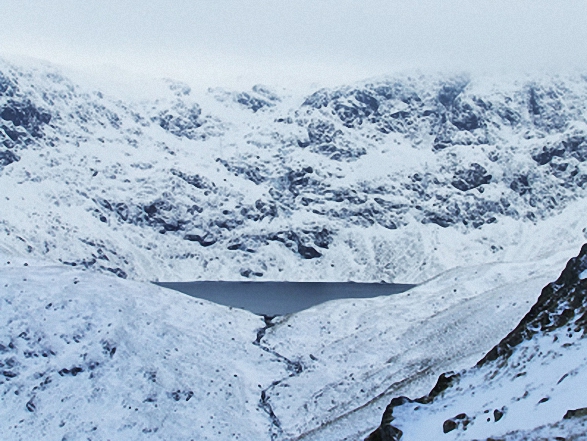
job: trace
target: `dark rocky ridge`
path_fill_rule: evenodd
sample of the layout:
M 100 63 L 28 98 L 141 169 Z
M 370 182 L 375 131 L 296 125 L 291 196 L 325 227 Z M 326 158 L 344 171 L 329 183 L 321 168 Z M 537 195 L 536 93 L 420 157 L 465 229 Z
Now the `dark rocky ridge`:
M 538 338 L 553 340 L 548 336 L 555 331 L 568 327 L 569 334 L 583 338 L 587 332 L 587 278 L 584 274 L 587 270 L 587 244 L 585 244 L 577 257 L 571 259 L 558 279 L 545 287 L 537 301 L 528 313 L 515 328 L 478 363 L 474 369 L 487 369 L 490 373 L 513 368 L 507 364 L 508 360 L 523 342 Z M 429 394 L 414 400 L 404 397 L 394 398 L 387 407 L 383 416 L 381 426 L 368 437 L 366 441 L 398 441 L 402 439 L 403 433 L 399 428 L 394 426 L 394 409 L 407 404 L 416 403 L 424 405 L 432 403 L 446 391 L 458 387 L 462 373 L 447 373 L 440 376 L 437 384 Z M 467 414 L 462 413 L 444 423 L 443 432 L 447 433 L 460 427 L 466 429 Z M 565 414 L 564 419 L 583 417 L 587 414 L 583 409 L 571 409 Z M 504 409 L 495 409 L 494 420 L 499 421 L 503 416 Z M 491 379 L 495 374 L 485 375 Z M 527 361 L 531 360 L 534 355 L 530 355 Z M 527 375 L 524 371 L 517 375 Z M 521 364 L 517 360 L 516 365 Z M 512 439 L 518 439 L 512 435 Z
M 587 333 L 587 277 L 580 278 L 581 274 L 587 270 L 587 244 L 585 244 L 578 256 L 570 260 L 558 279 L 544 288 L 537 302 L 514 330 L 509 334 L 480 361 L 477 366 L 481 366 L 501 358 L 505 359 L 509 357 L 516 346 L 526 340 L 530 340 L 538 334 L 546 335 L 554 330 L 562 328 L 573 322 L 573 332 Z

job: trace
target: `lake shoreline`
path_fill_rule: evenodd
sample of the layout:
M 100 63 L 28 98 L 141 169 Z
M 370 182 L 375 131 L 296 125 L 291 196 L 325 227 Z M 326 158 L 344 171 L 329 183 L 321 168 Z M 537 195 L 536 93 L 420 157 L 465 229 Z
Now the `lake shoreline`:
M 416 284 L 371 283 L 349 282 L 307 282 L 245 281 L 195 281 L 193 282 L 152 282 L 156 285 L 178 291 L 193 297 L 203 299 L 231 307 L 244 309 L 261 316 L 274 316 L 285 315 L 301 311 L 328 301 L 340 299 L 355 299 L 370 298 L 401 293 L 414 288 Z

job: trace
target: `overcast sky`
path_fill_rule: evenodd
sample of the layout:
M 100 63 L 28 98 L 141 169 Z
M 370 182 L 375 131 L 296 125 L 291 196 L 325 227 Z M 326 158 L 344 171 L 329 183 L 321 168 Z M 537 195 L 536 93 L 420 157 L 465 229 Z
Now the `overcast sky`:
M 579 68 L 587 71 L 587 1 L 581 0 L 295 0 L 0 0 L 0 53 L 26 55 L 72 66 L 118 66 L 130 71 L 176 78 L 207 85 L 228 85 L 238 80 L 274 84 L 296 81 L 324 84 L 341 83 L 403 70 L 450 70 L 495 71 L 551 69 L 564 70 Z

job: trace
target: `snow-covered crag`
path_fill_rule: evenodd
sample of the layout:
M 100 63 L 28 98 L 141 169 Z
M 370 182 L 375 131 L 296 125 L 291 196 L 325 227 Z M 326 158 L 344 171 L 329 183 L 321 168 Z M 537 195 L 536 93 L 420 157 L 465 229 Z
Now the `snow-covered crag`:
M 475 367 L 457 374 L 442 375 L 431 393 L 417 400 L 401 397 L 393 399 L 384 414 L 382 426 L 367 439 L 380 441 L 437 440 L 574 440 L 585 439 L 587 431 L 587 399 L 582 392 L 587 381 L 587 352 L 585 334 L 587 327 L 587 244 L 578 256 L 570 261 L 558 279 L 544 288 L 537 302 L 514 330 L 487 354 Z
M 40 64 L 24 67 L 0 62 L 0 249 L 11 254 L 27 255 L 143 280 L 250 279 L 281 280 L 334 280 L 420 282 L 454 266 L 542 258 L 554 251 L 575 248 L 584 240 L 586 223 L 583 209 L 587 186 L 587 80 L 580 76 L 496 80 L 458 76 L 402 76 L 320 91 L 303 97 L 258 86 L 241 93 L 216 88 L 197 95 L 187 86 L 173 81 L 162 82 L 164 89 L 147 100 L 123 99 L 73 83 L 53 67 Z

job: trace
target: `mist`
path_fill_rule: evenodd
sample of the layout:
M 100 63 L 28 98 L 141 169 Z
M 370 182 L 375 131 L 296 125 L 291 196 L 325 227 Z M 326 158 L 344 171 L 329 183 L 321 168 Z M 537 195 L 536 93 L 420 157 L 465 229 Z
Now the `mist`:
M 114 68 L 145 75 L 170 77 L 207 86 L 247 83 L 331 85 L 408 70 L 460 70 L 501 74 L 512 72 L 587 70 L 587 25 L 587 2 L 570 0 L 559 2 L 536 0 L 505 1 L 501 0 L 443 1 L 328 0 L 316 1 L 225 0 L 205 1 L 128 0 L 124 2 L 109 0 L 76 1 L 72 0 L 3 0 L 0 5 L 0 55 L 21 55 L 44 59 L 61 65 L 95 71 Z

